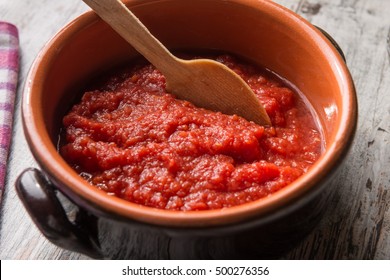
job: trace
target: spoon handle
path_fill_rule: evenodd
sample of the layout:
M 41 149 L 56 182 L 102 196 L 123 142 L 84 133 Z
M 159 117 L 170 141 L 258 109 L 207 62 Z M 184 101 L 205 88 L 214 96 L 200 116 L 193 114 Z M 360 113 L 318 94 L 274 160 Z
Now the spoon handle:
M 175 66 L 178 59 L 170 53 L 166 47 L 154 37 L 138 18 L 119 0 L 82 0 L 91 8 L 107 23 L 120 35 L 129 43 L 152 64 L 164 74 L 174 71 Z

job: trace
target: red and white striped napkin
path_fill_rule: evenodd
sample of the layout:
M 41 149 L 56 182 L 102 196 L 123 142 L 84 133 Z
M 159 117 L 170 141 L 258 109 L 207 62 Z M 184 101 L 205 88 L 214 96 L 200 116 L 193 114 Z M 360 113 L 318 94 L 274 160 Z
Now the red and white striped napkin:
M 12 24 L 0 21 L 0 203 L 3 192 L 7 167 L 8 153 L 11 139 L 14 107 L 15 98 L 18 79 L 19 65 L 19 46 L 18 31 L 16 27 Z

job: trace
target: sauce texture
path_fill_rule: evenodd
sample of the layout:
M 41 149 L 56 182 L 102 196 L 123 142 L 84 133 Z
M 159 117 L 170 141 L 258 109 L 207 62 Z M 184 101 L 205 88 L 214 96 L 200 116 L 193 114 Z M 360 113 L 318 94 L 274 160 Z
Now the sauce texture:
M 313 116 L 306 103 L 285 83 L 271 74 L 228 55 L 212 57 L 225 64 L 241 76 L 249 85 L 263 104 L 272 121 L 272 127 L 263 127 L 237 116 L 230 116 L 196 107 L 187 101 L 179 100 L 165 91 L 165 77 L 150 64 L 140 63 L 112 75 L 101 85 L 94 85 L 95 89 L 85 92 L 80 102 L 74 106 L 63 119 L 65 138 L 59 152 L 71 166 L 93 185 L 107 193 L 141 205 L 170 210 L 199 210 L 218 209 L 242 204 L 268 196 L 286 186 L 305 173 L 321 154 L 322 138 Z

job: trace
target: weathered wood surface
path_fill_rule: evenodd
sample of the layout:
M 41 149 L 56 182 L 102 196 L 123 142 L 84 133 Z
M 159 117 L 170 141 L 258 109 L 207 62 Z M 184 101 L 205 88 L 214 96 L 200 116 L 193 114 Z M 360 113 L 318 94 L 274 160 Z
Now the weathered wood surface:
M 277 2 L 293 10 L 330 33 L 344 50 L 348 64 L 356 85 L 359 102 L 359 123 L 355 141 L 341 173 L 337 179 L 338 191 L 320 225 L 300 245 L 282 258 L 287 259 L 390 259 L 390 148 L 389 143 L 390 131 L 390 47 L 387 39 L 390 34 L 390 0 L 315 0 L 305 1 L 278 0 Z M 32 1 L 10 0 L 0 0 L 0 20 L 9 21 L 17 25 L 20 33 L 21 59 L 20 82 L 17 96 L 12 145 L 9 160 L 6 188 L 1 205 L 0 220 L 0 259 L 87 259 L 82 255 L 60 249 L 49 243 L 35 227 L 26 213 L 15 193 L 14 186 L 15 179 L 22 170 L 35 165 L 23 136 L 20 114 L 20 105 L 23 85 L 32 62 L 45 43 L 64 25 L 88 8 L 79 0 L 56 1 L 48 0 Z

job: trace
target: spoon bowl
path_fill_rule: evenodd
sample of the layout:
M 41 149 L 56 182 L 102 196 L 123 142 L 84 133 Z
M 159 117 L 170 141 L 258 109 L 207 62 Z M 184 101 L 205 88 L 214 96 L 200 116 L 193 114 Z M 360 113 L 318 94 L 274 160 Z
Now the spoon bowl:
M 256 123 L 260 125 L 270 125 L 271 121 L 264 108 L 248 85 L 235 73 L 226 66 L 215 61 L 207 59 L 187 60 L 183 60 L 176 57 L 159 41 L 155 38 L 134 14 L 119 0 L 82 0 L 89 6 L 120 35 L 148 60 L 160 71 L 164 74 L 167 82 L 167 91 L 172 93 L 177 97 L 191 102 L 197 106 L 231 115 L 238 115 Z

